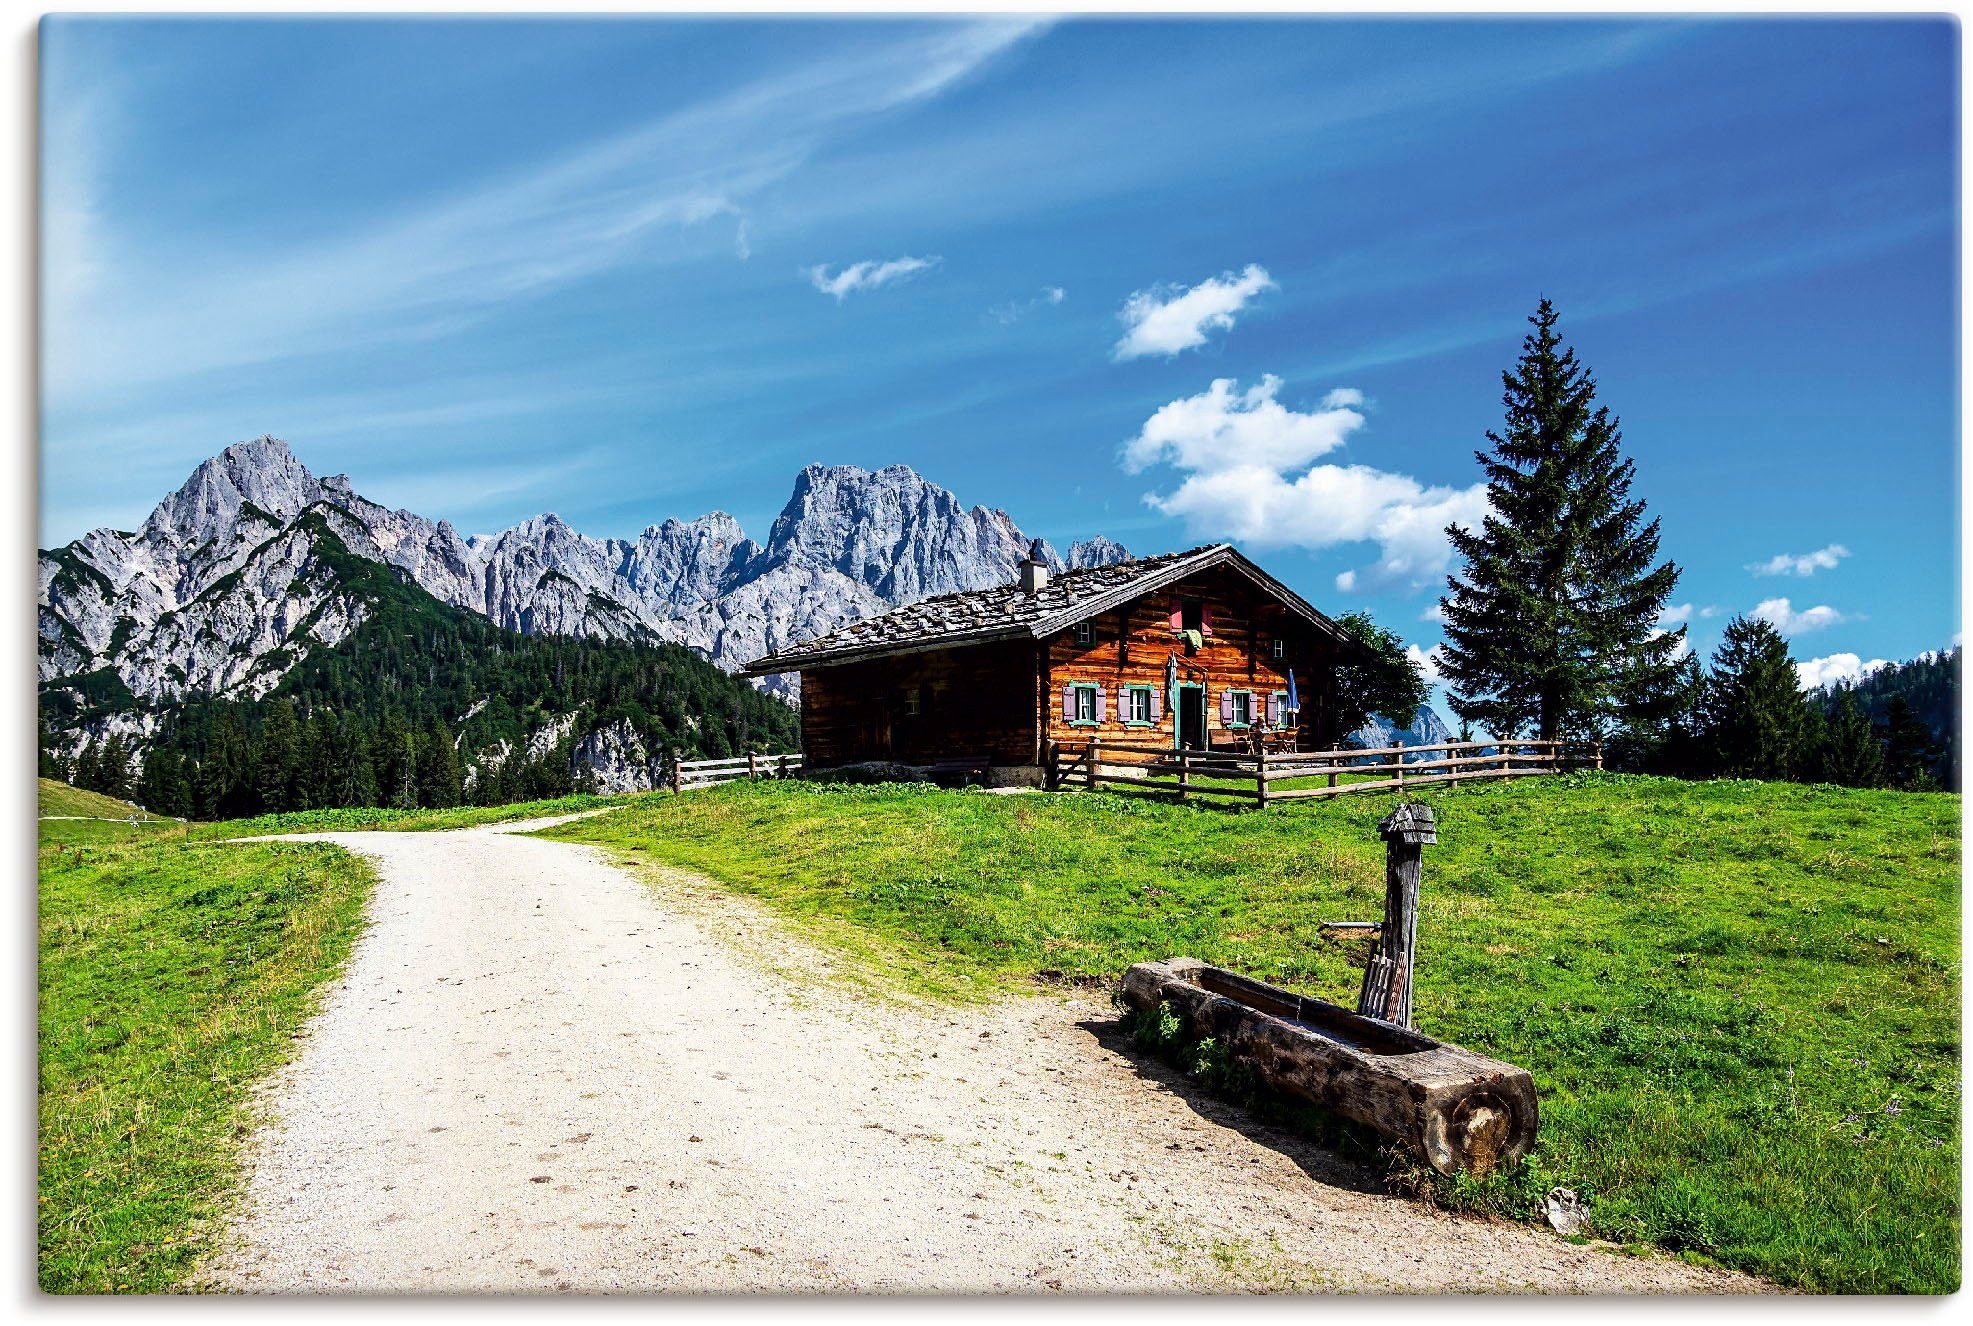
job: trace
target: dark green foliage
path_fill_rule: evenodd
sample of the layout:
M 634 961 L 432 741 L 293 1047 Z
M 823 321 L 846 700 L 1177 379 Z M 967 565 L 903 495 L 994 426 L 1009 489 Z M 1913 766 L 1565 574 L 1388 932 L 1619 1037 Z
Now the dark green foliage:
M 1629 497 L 1635 466 L 1623 456 L 1617 420 L 1595 401 L 1596 381 L 1554 330 L 1559 316 L 1546 298 L 1539 305 L 1519 363 L 1503 375 L 1506 418 L 1502 431 L 1487 433 L 1492 450 L 1478 452 L 1492 509 L 1477 533 L 1450 526 L 1447 536 L 1465 564 L 1443 600 L 1447 641 L 1442 666 L 1456 714 L 1501 736 L 1531 732 L 1542 740 L 1602 734 L 1612 726 L 1647 722 L 1677 678 L 1677 654 L 1684 630 L 1660 634 L 1655 623 L 1680 575 L 1675 563 L 1658 563 L 1659 522 L 1645 519 L 1645 503 Z
M 1813 712 L 1800 688 L 1797 671 L 1785 639 L 1767 622 L 1757 618 L 1735 617 L 1727 626 L 1714 659 L 1705 702 L 1705 718 L 1712 773 L 1720 776 L 1783 780 L 1811 771 L 1819 734 L 1813 727 Z
M 348 552 L 319 516 L 303 515 L 320 563 L 363 608 L 363 623 L 335 647 L 310 649 L 265 698 L 248 701 L 194 696 L 168 711 L 152 745 L 178 754 L 193 816 L 214 819 L 332 806 L 438 807 L 560 797 L 576 790 L 570 761 L 574 743 L 600 728 L 623 723 L 651 749 L 668 748 L 691 758 L 795 750 L 799 743 L 798 715 L 788 705 L 730 676 L 688 649 L 671 644 L 520 635 L 439 601 L 388 567 Z M 56 732 L 74 730 L 139 706 L 111 672 L 52 680 L 42 691 L 43 720 Z M 529 758 L 529 736 L 573 714 L 565 740 Z M 104 780 L 101 752 L 86 746 L 83 759 L 93 784 Z M 473 764 L 479 772 L 468 792 L 465 769 Z
M 1884 782 L 1884 755 L 1882 746 L 1867 716 L 1852 694 L 1846 692 L 1838 697 L 1828 719 L 1820 748 L 1818 777 L 1823 781 L 1851 787 L 1878 787 Z
M 1927 769 L 1938 785 L 1955 791 L 1960 785 L 1959 743 L 1961 650 L 1957 647 L 1879 669 L 1851 686 L 1835 686 L 1821 696 L 1824 708 L 1832 712 L 1845 694 L 1854 697 L 1870 720 L 1881 725 L 1887 722 L 1892 698 L 1903 697 L 1915 717 L 1928 729 L 1935 751 Z
M 1366 612 L 1353 612 L 1337 619 L 1337 623 L 1365 646 L 1365 654 L 1345 659 L 1336 666 L 1336 732 L 1344 736 L 1359 729 L 1375 713 L 1407 725 L 1414 721 L 1417 711 L 1425 702 L 1429 691 L 1417 665 L 1406 654 L 1403 642 L 1396 634 L 1375 624 Z
M 1884 728 L 1884 775 L 1888 785 L 1907 790 L 1930 790 L 1934 785 L 1931 769 L 1937 758 L 1937 752 L 1928 727 L 1919 718 L 1903 695 L 1893 695 L 1887 706 Z

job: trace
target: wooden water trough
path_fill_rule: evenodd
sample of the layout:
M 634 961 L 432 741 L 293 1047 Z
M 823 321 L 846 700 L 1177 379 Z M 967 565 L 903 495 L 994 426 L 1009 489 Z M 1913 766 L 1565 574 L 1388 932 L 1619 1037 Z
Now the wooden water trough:
M 1217 1039 L 1233 1062 L 1248 1066 L 1264 1087 L 1330 1110 L 1373 1129 L 1410 1149 L 1441 1174 L 1468 1172 L 1479 1178 L 1524 1156 L 1536 1138 L 1538 1115 L 1535 1087 L 1528 1071 L 1437 1040 L 1405 1027 L 1267 984 L 1186 956 L 1131 966 L 1123 982 L 1125 1002 L 1141 1012 L 1168 1005 L 1196 1037 Z

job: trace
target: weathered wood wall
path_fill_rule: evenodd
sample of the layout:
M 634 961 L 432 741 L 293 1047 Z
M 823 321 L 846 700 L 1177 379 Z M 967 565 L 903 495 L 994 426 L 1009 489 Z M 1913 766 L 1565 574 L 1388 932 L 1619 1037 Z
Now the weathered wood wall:
M 1036 763 L 1035 694 L 1038 650 L 1032 642 L 1013 642 L 901 655 L 808 670 L 802 680 L 803 748 L 811 769 L 876 759 L 924 765 L 942 760 L 983 758 L 1004 766 Z
M 1327 748 L 1343 735 L 1333 731 L 1333 670 L 1337 647 L 1273 598 L 1230 570 L 1213 569 L 1093 619 L 1094 641 L 1080 644 L 1073 629 L 1047 641 L 1041 713 L 1045 738 L 1074 746 L 1092 738 L 1169 746 L 1175 744 L 1177 717 L 1163 695 L 1167 661 L 1175 652 L 1180 661 L 1178 680 L 1205 686 L 1207 737 L 1212 745 L 1227 744 L 1250 734 L 1228 728 L 1222 719 L 1221 697 L 1230 687 L 1253 691 L 1257 710 L 1275 691 L 1286 691 L 1289 668 L 1293 669 L 1302 705 L 1297 739 L 1303 748 Z M 1064 689 L 1075 682 L 1101 686 L 1105 712 L 1099 725 L 1065 719 Z M 1162 707 L 1157 722 L 1149 727 L 1130 723 L 1124 718 L 1123 691 L 1129 685 L 1151 685 Z M 1186 598 L 1200 602 L 1207 627 L 1203 647 L 1193 650 L 1173 628 L 1173 614 Z M 1278 637 L 1284 641 L 1284 659 L 1274 659 L 1272 642 Z

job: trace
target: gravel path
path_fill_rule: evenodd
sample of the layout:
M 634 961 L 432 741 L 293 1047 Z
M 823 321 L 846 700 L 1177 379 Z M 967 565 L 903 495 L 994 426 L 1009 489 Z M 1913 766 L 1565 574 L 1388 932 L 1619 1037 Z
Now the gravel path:
M 1763 1289 L 1757 1281 L 1565 1243 L 1537 1229 L 1451 1217 L 1376 1192 L 1367 1174 L 1191 1092 L 1182 1080 L 1126 1052 L 1101 1001 L 1040 996 L 961 1010 L 910 1004 L 862 990 L 756 908 L 683 871 L 630 875 L 593 848 L 516 836 L 513 825 L 453 832 L 317 834 L 379 863 L 371 921 L 294 1062 L 268 1086 L 269 1123 L 250 1141 L 247 1199 L 203 1276 L 210 1287 L 255 1292 L 1157 1291 L 1210 1290 L 1713 1292 Z

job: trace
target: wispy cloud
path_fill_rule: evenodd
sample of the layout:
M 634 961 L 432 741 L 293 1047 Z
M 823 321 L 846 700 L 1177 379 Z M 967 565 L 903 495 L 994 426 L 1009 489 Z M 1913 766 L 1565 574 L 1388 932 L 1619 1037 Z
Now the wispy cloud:
M 1257 547 L 1296 546 L 1316 551 L 1357 542 L 1376 542 L 1381 555 L 1373 567 L 1338 575 L 1337 587 L 1347 593 L 1372 583 L 1424 585 L 1443 574 L 1449 562 L 1446 526 L 1474 527 L 1488 510 L 1484 484 L 1465 488 L 1429 486 L 1411 477 L 1362 465 L 1311 464 L 1340 446 L 1365 423 L 1361 394 L 1349 389 L 1329 393 L 1315 411 L 1295 411 L 1276 400 L 1282 381 L 1269 375 L 1243 392 L 1232 379 L 1218 379 L 1205 392 L 1161 406 L 1122 450 L 1122 464 L 1131 474 L 1165 463 L 1185 476 L 1173 492 L 1144 496 L 1151 508 L 1184 520 L 1196 534 L 1239 539 Z
M 1132 293 L 1118 316 L 1127 330 L 1113 348 L 1113 358 L 1120 361 L 1153 355 L 1169 357 L 1204 344 L 1211 333 L 1232 328 L 1236 316 L 1259 294 L 1277 287 L 1267 271 L 1258 264 L 1250 264 L 1238 274 L 1229 271 L 1188 288 L 1175 285 L 1161 285 Z
M 1789 598 L 1781 597 L 1762 601 L 1753 609 L 1752 616 L 1767 621 L 1785 636 L 1810 632 L 1845 623 L 1855 619 L 1827 605 L 1818 605 L 1798 610 L 1793 607 Z
M 908 256 L 884 261 L 870 260 L 853 263 L 831 275 L 826 264 L 813 266 L 806 272 L 815 289 L 841 302 L 848 295 L 860 290 L 872 290 L 907 279 L 936 265 L 942 260 L 936 256 L 922 258 Z
M 1888 660 L 1876 659 L 1865 661 L 1857 654 L 1844 652 L 1796 663 L 1800 687 L 1806 690 L 1817 690 L 1841 683 L 1855 684 L 1875 671 L 1890 665 Z
M 1778 554 L 1764 562 L 1748 564 L 1746 569 L 1758 576 L 1783 576 L 1810 577 L 1817 571 L 1835 568 L 1842 559 L 1851 555 L 1850 550 L 1840 544 L 1832 543 L 1820 549 L 1800 555 Z
M 1722 610 L 1718 605 L 1698 605 L 1689 602 L 1681 604 L 1667 604 L 1660 610 L 1655 623 L 1659 628 L 1669 628 L 1696 620 L 1710 619 L 1719 616 Z
M 47 307 L 45 381 L 54 403 L 288 357 L 446 335 L 508 301 L 554 289 L 619 264 L 751 249 L 747 232 L 707 226 L 721 218 L 743 227 L 759 194 L 785 179 L 835 137 L 876 115 L 932 97 L 1022 38 L 1036 22 L 999 20 L 927 30 L 783 71 L 422 209 L 381 218 L 364 231 L 304 244 L 273 236 L 265 248 L 162 254 L 183 237 L 146 234 L 140 215 L 106 228 L 80 165 L 50 170 L 46 200 L 48 275 L 66 293 Z M 79 87 L 75 95 L 111 104 L 115 88 Z M 78 114 L 72 139 L 96 135 Z
M 987 314 L 1002 326 L 1010 325 L 1029 313 L 1045 307 L 1060 306 L 1066 300 L 1066 290 L 1060 286 L 1044 286 L 1038 295 L 1028 299 L 1012 300 L 990 307 Z

